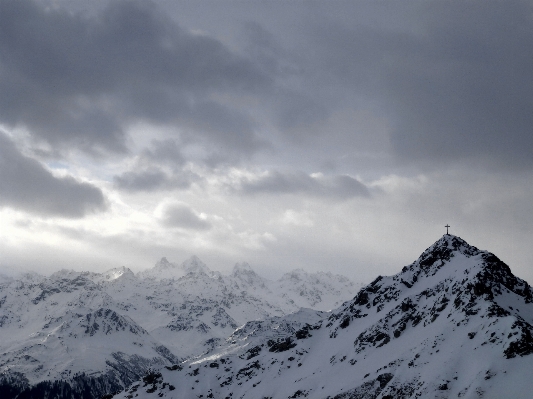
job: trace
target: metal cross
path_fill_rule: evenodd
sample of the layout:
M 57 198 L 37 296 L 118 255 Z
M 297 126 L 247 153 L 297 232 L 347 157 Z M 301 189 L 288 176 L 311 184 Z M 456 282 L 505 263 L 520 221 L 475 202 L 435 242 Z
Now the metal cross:
M 447 225 L 443 227 L 446 227 L 447 231 L 446 234 L 449 235 L 448 230 L 449 227 L 452 227 L 447 224 Z

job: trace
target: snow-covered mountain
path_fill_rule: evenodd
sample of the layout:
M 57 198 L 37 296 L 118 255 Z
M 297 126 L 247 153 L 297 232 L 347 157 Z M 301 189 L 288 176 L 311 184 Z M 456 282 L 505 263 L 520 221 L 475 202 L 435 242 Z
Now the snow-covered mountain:
M 445 235 L 430 247 L 413 263 L 394 276 L 379 277 L 332 313 L 324 314 L 304 312 L 266 322 L 248 324 L 231 335 L 229 339 L 206 356 L 148 374 L 115 398 L 275 398 L 366 399 L 431 398 L 531 398 L 533 390 L 533 295 L 529 285 L 512 274 L 508 266 L 490 252 L 479 250 L 456 236 Z
M 43 397 L 57 391 L 60 397 L 100 396 L 106 392 L 115 392 L 142 377 L 147 371 L 179 363 L 192 356 L 200 356 L 211 351 L 247 322 L 281 317 L 304 307 L 320 310 L 328 310 L 353 297 L 361 286 L 343 277 L 325 273 L 312 274 L 295 270 L 299 278 L 287 283 L 285 276 L 277 282 L 259 277 L 247 264 L 236 265 L 231 275 L 223 275 L 210 269 L 195 256 L 181 264 L 174 264 L 163 258 L 152 269 L 136 274 L 123 266 L 104 273 L 80 272 L 62 270 L 48 277 L 30 274 L 17 278 L 0 280 L 0 398 L 14 398 L 19 393 Z
M 170 262 L 164 257 L 151 269 L 141 272 L 137 275 L 141 278 L 158 280 L 169 279 L 178 279 L 185 276 L 190 273 L 194 275 L 202 274 L 202 273 L 210 277 L 217 278 L 221 276 L 220 273 L 211 271 L 198 257 L 194 256 L 179 265 Z

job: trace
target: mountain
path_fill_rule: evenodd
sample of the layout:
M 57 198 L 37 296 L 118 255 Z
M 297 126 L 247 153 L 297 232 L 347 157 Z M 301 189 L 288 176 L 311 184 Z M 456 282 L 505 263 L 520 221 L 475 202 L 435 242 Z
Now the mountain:
M 172 365 L 210 352 L 226 342 L 226 338 L 248 322 L 268 320 L 272 327 L 278 318 L 298 310 L 303 306 L 319 310 L 329 309 L 355 295 L 360 286 L 345 278 L 327 273 L 297 272 L 303 276 L 298 285 L 298 300 L 291 299 L 296 285 L 262 278 L 247 264 L 237 264 L 229 276 L 211 270 L 195 256 L 178 265 L 163 258 L 152 268 L 137 274 L 124 266 L 101 273 L 61 270 L 48 277 L 32 274 L 0 280 L 0 398 L 44 397 L 70 398 L 79 397 L 99 397 L 106 392 L 116 392 L 140 378 L 150 370 Z
M 338 307 L 343 302 L 339 300 L 342 296 L 342 291 L 346 286 L 351 284 L 350 280 L 343 276 L 330 273 L 321 272 L 310 274 L 301 269 L 297 269 L 285 274 L 278 282 L 279 288 L 279 295 L 296 304 L 301 307 L 318 308 L 322 310 L 330 310 Z M 322 306 L 327 304 L 329 306 Z
M 125 398 L 244 398 L 398 399 L 405 398 L 531 398 L 533 383 L 530 374 L 533 367 L 533 297 L 530 285 L 512 274 L 509 267 L 492 253 L 480 250 L 456 236 L 445 235 L 422 253 L 418 259 L 393 276 L 379 277 L 334 311 L 323 315 L 291 315 L 284 324 L 284 317 L 272 323 L 251 323 L 234 333 L 227 342 L 206 356 L 150 373 L 115 398 Z
M 156 280 L 171 279 L 178 279 L 187 275 L 188 274 L 197 275 L 202 273 L 210 277 L 220 277 L 219 273 L 211 271 L 198 257 L 194 256 L 179 265 L 170 262 L 164 257 L 152 268 L 138 274 L 138 276 L 144 279 L 152 279 Z
M 0 286 L 0 371 L 0 392 L 2 398 L 12 397 L 2 390 L 14 389 L 37 395 L 40 390 L 50 388 L 46 382 L 59 381 L 71 381 L 67 388 L 98 394 L 103 390 L 117 390 L 140 377 L 151 368 L 160 367 L 179 360 L 171 351 L 155 339 L 142 327 L 131 318 L 120 313 L 126 310 L 90 278 L 104 281 L 105 277 L 89 273 L 80 273 L 64 270 L 45 278 L 38 279 L 33 275 L 31 281 L 25 278 Z M 95 387 L 86 388 L 87 384 Z

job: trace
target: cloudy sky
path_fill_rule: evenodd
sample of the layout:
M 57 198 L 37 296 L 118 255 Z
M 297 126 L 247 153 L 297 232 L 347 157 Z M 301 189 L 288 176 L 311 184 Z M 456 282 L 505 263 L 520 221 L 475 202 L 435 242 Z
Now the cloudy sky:
M 491 250 L 510 265 L 515 273 L 533 283 L 533 262 L 529 253 L 533 237 L 533 2 L 512 0 L 300 1 L 230 1 L 120 0 L 92 2 L 69 0 L 0 0 L 0 264 L 3 269 L 32 270 L 47 273 L 62 268 L 102 270 L 124 265 L 138 271 L 152 266 L 162 256 L 179 263 L 195 253 L 214 270 L 229 271 L 236 262 L 247 261 L 262 275 L 277 278 L 286 269 L 325 270 L 368 282 L 379 274 L 395 274 L 441 236 L 449 222 L 450 232 L 481 248 Z

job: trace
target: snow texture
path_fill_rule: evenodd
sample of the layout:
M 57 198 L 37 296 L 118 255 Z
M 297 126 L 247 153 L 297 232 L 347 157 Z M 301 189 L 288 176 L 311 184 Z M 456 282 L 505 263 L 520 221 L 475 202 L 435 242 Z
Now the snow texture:
M 492 399 L 511 398 L 531 398 L 533 383 L 530 373 L 533 368 L 533 296 L 529 284 L 512 274 L 510 268 L 492 253 L 480 250 L 454 235 L 445 235 L 395 276 L 379 277 L 362 289 L 355 297 L 330 313 L 303 311 L 288 316 L 247 323 L 206 355 L 149 374 L 115 397 L 120 399 L 177 398 L 312 398 L 323 399 L 480 398 Z M 287 275 L 285 281 L 293 280 L 293 275 Z
M 126 267 L 115 268 L 104 273 L 80 272 L 62 270 L 48 277 L 33 274 L 0 279 L 0 395 L 3 399 L 14 398 L 19 394 L 36 397 L 100 397 L 103 393 L 120 391 L 149 372 L 210 353 L 230 336 L 236 341 L 248 327 L 247 322 L 265 319 L 265 328 L 275 329 L 279 318 L 305 307 L 323 311 L 334 308 L 355 295 L 361 286 L 343 277 L 326 273 L 309 274 L 301 271 L 290 273 L 278 281 L 269 281 L 256 274 L 248 264 L 236 265 L 231 275 L 227 276 L 211 270 L 195 256 L 180 265 L 174 264 L 163 258 L 151 269 L 136 275 Z M 298 322 L 283 321 L 278 329 L 292 333 Z M 306 317 L 314 323 L 322 313 L 309 310 Z

